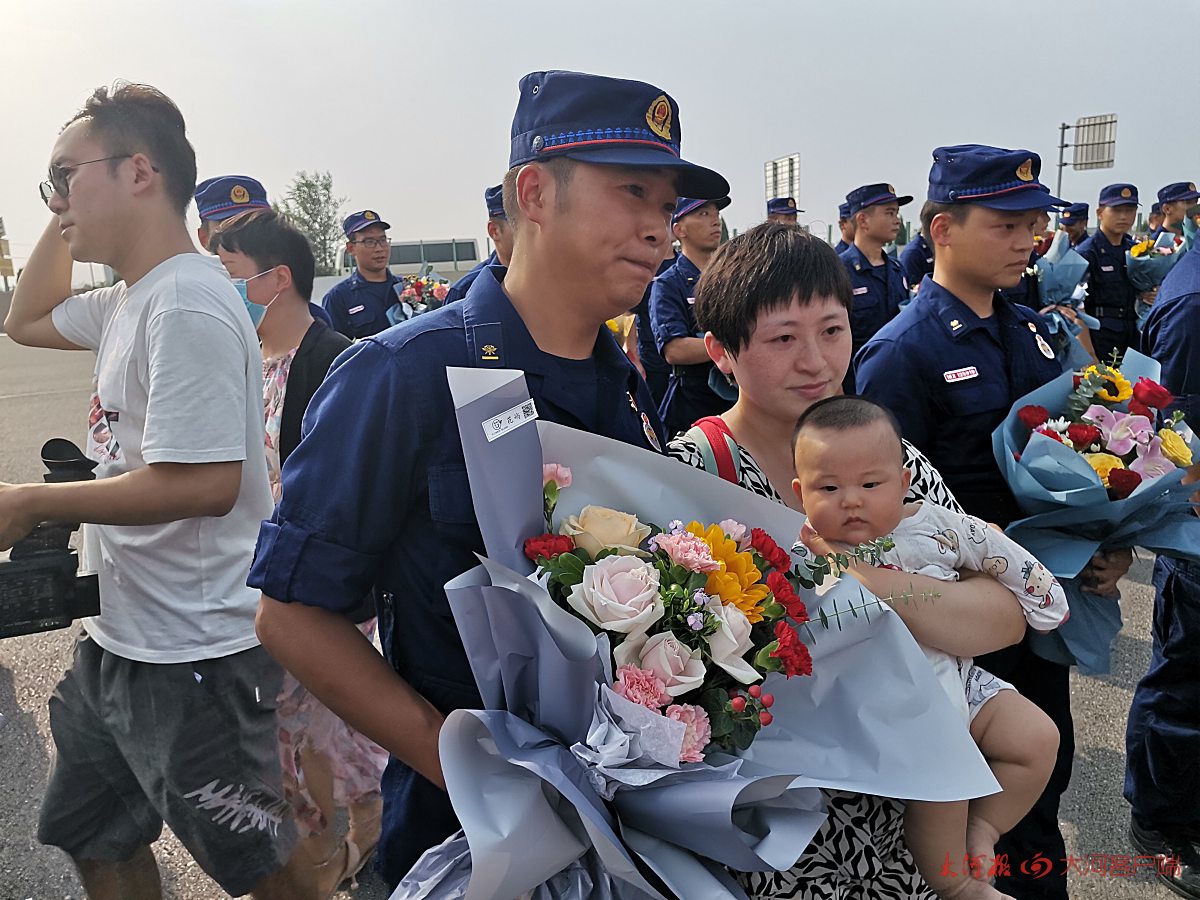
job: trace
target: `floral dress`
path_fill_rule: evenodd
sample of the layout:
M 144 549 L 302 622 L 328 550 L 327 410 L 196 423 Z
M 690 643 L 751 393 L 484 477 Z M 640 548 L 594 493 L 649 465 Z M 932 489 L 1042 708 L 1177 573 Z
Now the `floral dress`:
M 351 728 L 317 699 L 285 669 L 277 716 L 285 794 L 293 808 L 301 835 L 317 834 L 330 825 L 305 786 L 299 755 L 307 747 L 328 758 L 333 778 L 335 804 L 343 807 L 374 799 L 380 795 L 380 779 L 387 760 L 387 752 L 372 741 Z M 296 348 L 286 354 L 267 359 L 263 363 L 265 446 L 268 471 L 273 498 L 277 504 L 281 497 L 279 437 L 287 380 Z M 358 626 L 369 641 L 375 638 L 376 620 L 372 619 Z
M 924 882 L 903 839 L 903 801 L 837 790 L 822 790 L 828 816 L 802 857 L 793 868 L 782 872 L 736 872 L 737 879 L 749 896 L 758 900 L 793 898 L 816 900 L 937 900 L 934 891 Z M 926 500 L 962 512 L 961 508 L 935 468 L 914 446 L 904 441 L 905 463 L 912 473 L 912 482 L 906 500 Z M 740 462 L 739 485 L 759 495 L 783 504 L 783 500 L 748 451 L 739 445 Z M 684 435 L 669 443 L 666 453 L 693 467 L 704 469 L 703 455 L 695 443 Z

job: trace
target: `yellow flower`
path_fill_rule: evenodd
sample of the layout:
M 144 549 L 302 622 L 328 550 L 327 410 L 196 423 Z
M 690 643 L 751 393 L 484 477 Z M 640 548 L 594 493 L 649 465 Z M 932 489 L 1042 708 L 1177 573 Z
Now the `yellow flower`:
M 1154 242 L 1150 240 L 1143 240 L 1133 246 L 1130 250 L 1130 254 L 1132 258 L 1138 258 L 1151 252 L 1154 247 Z
M 687 527 L 687 531 L 705 541 L 709 546 L 713 557 L 722 565 L 720 570 L 709 574 L 705 588 L 706 593 L 720 597 L 723 603 L 736 606 L 752 624 L 763 620 L 761 603 L 770 595 L 770 590 L 762 581 L 762 573 L 754 564 L 752 555 L 747 552 L 739 552 L 737 543 L 727 537 L 719 525 L 711 525 L 706 528 L 697 522 L 692 522 Z
M 1109 488 L 1109 475 L 1113 470 L 1126 468 L 1124 464 L 1117 456 L 1106 453 L 1086 453 L 1082 455 L 1100 477 L 1104 487 Z
M 1111 402 L 1122 402 L 1132 397 L 1133 393 L 1131 383 L 1116 369 L 1109 366 L 1098 367 L 1094 365 L 1085 370 L 1084 375 L 1099 375 L 1113 387 L 1107 387 L 1096 392 L 1095 398 Z
M 1184 468 L 1191 466 L 1193 462 L 1193 457 L 1190 449 L 1182 437 L 1175 430 L 1164 428 L 1157 432 L 1162 441 L 1162 453 L 1173 463 L 1177 466 Z

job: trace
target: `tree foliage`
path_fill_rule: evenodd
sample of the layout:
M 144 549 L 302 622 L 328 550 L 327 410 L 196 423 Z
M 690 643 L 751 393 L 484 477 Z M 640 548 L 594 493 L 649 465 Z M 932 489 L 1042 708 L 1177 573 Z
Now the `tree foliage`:
M 333 180 L 330 172 L 313 172 L 299 171 L 293 180 L 281 204 L 276 205 L 278 210 L 288 216 L 292 223 L 309 238 L 315 256 L 316 276 L 336 274 L 337 256 L 345 239 L 342 230 L 342 207 L 346 199 L 333 194 Z

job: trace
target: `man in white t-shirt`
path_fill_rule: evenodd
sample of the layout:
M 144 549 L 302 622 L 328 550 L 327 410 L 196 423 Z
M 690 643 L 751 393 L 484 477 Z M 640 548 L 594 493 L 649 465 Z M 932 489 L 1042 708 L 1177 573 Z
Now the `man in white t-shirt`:
M 168 98 L 146 85 L 121 85 L 97 90 L 57 139 L 43 196 L 54 216 L 29 259 L 4 327 L 14 340 L 27 345 L 97 353 L 86 452 L 99 463 L 96 482 L 52 485 L 0 485 L 0 550 L 8 547 L 40 521 L 88 522 L 85 563 L 99 573 L 101 616 L 87 619 L 72 664 L 49 702 L 56 757 L 41 815 L 38 839 L 70 853 L 91 898 L 160 898 L 159 874 L 150 847 L 166 821 L 206 872 L 231 894 L 273 899 L 315 897 L 310 861 L 294 853 L 295 831 L 283 796 L 274 721 L 281 671 L 259 646 L 253 630 L 257 593 L 245 585 L 260 520 L 273 511 L 262 447 L 261 355 L 249 316 L 219 262 L 196 253 L 184 220 L 195 182 L 195 159 L 180 112 Z M 114 286 L 71 297 L 72 260 L 108 263 L 125 278 Z

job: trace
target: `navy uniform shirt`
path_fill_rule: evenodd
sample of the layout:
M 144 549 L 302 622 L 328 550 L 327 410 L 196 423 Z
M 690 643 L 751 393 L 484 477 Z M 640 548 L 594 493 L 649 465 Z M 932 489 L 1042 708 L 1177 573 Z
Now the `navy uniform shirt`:
M 1036 250 L 1031 253 L 1027 269 L 1022 275 L 1020 282 L 1012 288 L 1005 288 L 1000 290 L 1000 294 L 1010 301 L 1037 311 L 1043 307 L 1041 300 L 1039 280 L 1035 271 L 1040 259 L 1039 255 Z
M 653 280 L 645 291 L 641 301 L 634 310 L 637 320 L 637 342 L 639 358 L 646 375 L 646 379 L 656 404 L 661 403 L 666 390 L 671 368 L 662 357 L 655 342 L 650 313 L 650 298 L 653 287 Z M 656 277 L 662 275 L 675 264 L 678 254 L 673 253 L 661 263 L 656 273 Z
M 302 439 L 282 469 L 283 499 L 261 530 L 249 583 L 274 599 L 347 612 L 373 587 L 380 602 L 381 645 L 393 668 L 440 711 L 482 706 L 443 587 L 446 582 L 476 565 L 484 546 L 474 511 L 457 423 L 444 367 L 486 365 L 524 370 L 530 393 L 543 419 L 655 450 L 664 439 L 645 384 L 606 328 L 600 328 L 592 358 L 580 361 L 555 358 L 539 350 L 500 285 L 505 269 L 492 267 L 479 275 L 464 300 L 409 320 L 343 352 L 312 399 L 303 423 Z M 447 795 L 394 759 L 383 777 L 388 812 L 384 824 L 389 871 L 397 881 L 421 853 L 457 828 Z
M 834 247 L 835 252 L 840 255 L 850 248 L 851 245 L 843 239 L 839 239 L 838 243 Z
M 494 250 L 490 255 L 470 270 L 450 287 L 442 305 L 460 300 L 466 295 L 467 291 L 483 269 L 488 266 L 499 265 L 498 254 Z
M 665 346 L 675 339 L 701 336 L 694 314 L 695 290 L 702 272 L 682 252 L 670 268 L 652 282 L 650 304 L 651 325 L 656 346 L 665 359 Z M 669 437 L 689 428 L 697 419 L 725 412 L 732 405 L 713 392 L 709 385 L 709 374 L 713 367 L 711 361 L 692 365 L 673 366 L 666 393 L 660 406 L 660 414 Z
M 1189 251 L 1172 269 L 1163 281 L 1142 331 L 1142 351 L 1162 364 L 1161 383 L 1177 397 L 1175 408 L 1182 410 L 1189 424 L 1200 429 L 1200 298 L 1200 252 Z
M 899 262 L 894 258 L 885 254 L 883 264 L 875 267 L 856 245 L 852 245 L 840 257 L 849 275 L 852 289 L 852 306 L 850 318 L 854 352 L 858 351 L 884 325 L 899 313 L 901 305 L 910 298 L 909 290 Z
M 1126 254 L 1134 245 L 1134 239 L 1127 233 L 1115 247 L 1101 231 L 1097 231 L 1074 248 L 1088 262 L 1086 312 L 1098 318 L 1135 319 L 1134 306 L 1137 292 L 1126 275 Z
M 933 252 L 926 241 L 922 233 L 918 232 L 915 238 L 906 245 L 900 256 L 899 261 L 906 280 L 910 287 L 920 284 L 924 277 L 933 273 Z
M 309 311 L 315 321 L 319 321 L 332 328 L 332 321 L 328 313 L 320 306 L 310 302 L 308 305 Z
M 926 454 L 967 511 L 1004 526 L 1021 515 L 992 454 L 992 433 L 1019 398 L 1061 374 L 1043 322 L 1037 313 L 996 296 L 993 316 L 982 320 L 963 302 L 927 277 L 913 302 L 875 335 L 855 358 L 857 392 L 890 409 L 900 422 L 905 438 Z
M 329 315 L 333 328 L 353 340 L 370 337 L 392 326 L 387 317 L 387 310 L 399 300 L 396 285 L 403 281 L 388 269 L 386 281 L 372 282 L 364 279 L 357 269 L 350 276 L 332 287 L 323 298 L 322 305 Z

